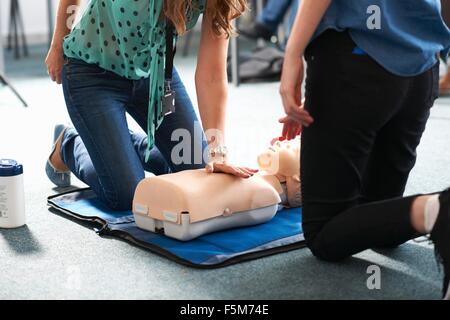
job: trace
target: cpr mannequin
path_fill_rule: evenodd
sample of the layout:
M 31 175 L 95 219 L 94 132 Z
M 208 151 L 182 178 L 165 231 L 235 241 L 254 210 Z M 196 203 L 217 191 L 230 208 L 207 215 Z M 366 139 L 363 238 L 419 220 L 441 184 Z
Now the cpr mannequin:
M 296 207 L 301 205 L 299 172 L 300 160 L 300 144 L 297 139 L 290 142 L 276 142 L 257 158 L 261 172 L 248 179 L 239 178 L 231 175 L 218 173 L 207 173 L 205 169 L 183 171 L 176 173 L 152 177 L 142 180 L 136 190 L 133 203 L 133 211 L 137 227 L 153 232 L 161 232 L 170 237 L 183 241 L 191 240 L 205 234 L 221 230 L 259 224 L 271 220 L 277 212 L 280 204 L 285 206 Z

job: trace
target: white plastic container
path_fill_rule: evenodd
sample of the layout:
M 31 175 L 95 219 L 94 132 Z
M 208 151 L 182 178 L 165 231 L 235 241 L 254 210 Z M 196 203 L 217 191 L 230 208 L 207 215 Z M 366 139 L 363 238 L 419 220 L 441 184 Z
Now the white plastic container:
M 3 159 L 0 162 L 0 228 L 17 228 L 25 225 L 25 203 L 23 175 L 23 166 L 17 163 L 15 160 Z

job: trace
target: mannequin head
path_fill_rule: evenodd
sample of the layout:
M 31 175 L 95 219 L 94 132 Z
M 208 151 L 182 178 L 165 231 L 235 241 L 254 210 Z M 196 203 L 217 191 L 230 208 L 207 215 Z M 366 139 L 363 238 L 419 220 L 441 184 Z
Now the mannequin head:
M 298 139 L 288 141 L 277 141 L 258 157 L 258 164 L 260 169 L 272 175 L 277 175 L 287 177 L 299 175 L 300 169 L 300 143 Z
M 287 200 L 287 204 L 291 207 L 298 207 L 302 205 L 302 201 L 300 177 L 300 143 L 299 139 L 288 141 L 275 141 L 269 149 L 258 157 L 258 162 L 260 169 L 268 174 L 276 177 L 280 183 L 286 186 L 285 195 Z

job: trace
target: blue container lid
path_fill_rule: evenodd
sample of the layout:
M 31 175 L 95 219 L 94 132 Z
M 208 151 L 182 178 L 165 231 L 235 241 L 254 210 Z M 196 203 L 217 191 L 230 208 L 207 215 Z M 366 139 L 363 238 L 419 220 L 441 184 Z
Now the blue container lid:
M 23 174 L 23 167 L 22 165 L 17 163 L 17 161 L 9 159 L 1 159 L 0 162 L 0 177 L 8 177 L 15 176 Z

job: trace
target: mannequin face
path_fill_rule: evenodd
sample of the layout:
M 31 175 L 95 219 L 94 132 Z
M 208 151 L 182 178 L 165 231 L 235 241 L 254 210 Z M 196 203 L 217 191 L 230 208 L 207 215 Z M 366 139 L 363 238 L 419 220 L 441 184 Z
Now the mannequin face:
M 272 175 L 281 175 L 287 177 L 299 175 L 300 169 L 300 143 L 299 139 L 293 139 L 295 140 L 281 142 L 277 141 L 265 152 L 258 157 L 258 164 L 260 169 Z

